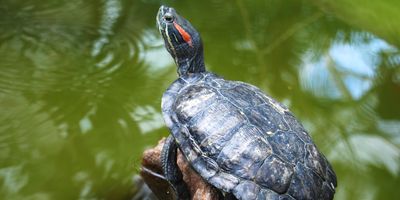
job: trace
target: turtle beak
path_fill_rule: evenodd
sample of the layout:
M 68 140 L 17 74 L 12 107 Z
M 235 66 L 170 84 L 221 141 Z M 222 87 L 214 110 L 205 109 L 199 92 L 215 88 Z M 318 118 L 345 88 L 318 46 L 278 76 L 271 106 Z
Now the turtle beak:
M 157 15 L 156 16 L 156 24 L 161 34 L 161 29 L 162 25 L 160 24 L 162 21 L 161 19 L 163 15 L 164 6 L 161 6 L 158 11 Z
M 161 5 L 159 9 L 159 13 L 165 14 L 167 10 L 168 12 L 169 8 L 169 7 L 162 5 Z
M 165 23 L 163 19 L 163 17 L 170 9 L 169 7 L 162 5 L 161 5 L 159 9 L 156 17 L 157 25 L 160 31 L 161 31 L 161 29 L 166 25 L 164 25 Z

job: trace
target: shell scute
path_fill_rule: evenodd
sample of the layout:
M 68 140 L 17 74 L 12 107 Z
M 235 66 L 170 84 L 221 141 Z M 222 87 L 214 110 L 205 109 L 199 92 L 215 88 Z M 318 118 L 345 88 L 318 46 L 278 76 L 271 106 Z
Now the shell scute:
M 268 104 L 264 104 L 254 107 L 250 107 L 246 109 L 244 109 L 244 112 L 248 118 L 249 122 L 255 126 L 261 129 L 264 133 L 271 134 L 276 132 L 279 130 L 287 130 L 290 128 L 289 127 L 284 120 L 281 114 L 279 113 Z
M 187 122 L 191 120 L 191 118 L 195 116 L 203 111 L 205 107 L 216 102 L 218 97 L 214 91 L 207 87 L 200 85 L 194 85 L 187 88 L 183 91 L 181 91 L 174 104 L 175 110 L 179 119 L 184 122 Z
M 294 170 L 292 165 L 284 161 L 275 155 L 272 155 L 267 158 L 259 169 L 256 176 L 255 181 L 266 188 L 269 188 L 281 194 L 287 191 L 289 187 Z
M 269 189 L 261 189 L 257 197 L 257 200 L 280 200 L 280 195 L 273 191 Z
M 243 178 L 250 180 L 254 178 L 258 170 L 263 163 L 266 157 L 272 154 L 272 149 L 270 145 L 263 140 L 260 131 L 254 127 L 246 125 L 240 128 L 233 136 L 230 140 L 221 151 L 217 158 L 217 162 L 220 163 L 220 167 L 227 172 L 231 173 Z
M 225 126 L 219 126 L 214 133 L 209 135 L 200 142 L 200 145 L 204 152 L 206 152 L 210 157 L 215 158 L 216 158 L 221 151 L 224 146 L 230 141 L 232 140 L 233 135 L 235 135 L 238 129 L 242 127 L 245 123 L 238 121 L 238 123 L 234 123 L 237 119 L 235 118 L 233 119 L 227 119 L 228 121 Z
M 214 103 L 205 109 L 195 117 L 188 123 L 192 135 L 199 144 L 201 144 L 202 148 L 205 148 L 205 151 L 211 153 L 209 150 L 215 147 L 219 146 L 224 147 L 224 142 L 229 140 L 230 133 L 234 130 L 237 125 L 241 124 L 245 120 L 244 116 L 238 114 L 232 105 L 222 102 L 221 103 L 217 102 L 218 103 Z M 211 140 L 213 139 L 219 139 L 222 138 L 222 140 L 217 140 L 220 142 L 217 144 Z M 216 146 L 207 146 L 211 143 L 216 144 Z M 227 134 L 228 138 L 224 136 Z
M 209 179 L 209 182 L 213 183 L 214 186 L 225 191 L 229 191 L 233 188 L 238 184 L 240 183 L 240 179 L 239 178 L 228 173 L 223 172 L 219 172 L 218 175 L 214 176 Z
M 223 96 L 229 101 L 239 108 L 253 107 L 264 103 L 264 100 L 255 95 L 255 92 L 249 88 L 242 84 L 240 85 L 236 85 L 236 86 L 229 89 L 221 89 L 220 91 Z M 251 96 L 251 98 L 248 97 Z
M 325 160 L 324 161 L 325 158 L 321 156 L 319 152 L 314 145 L 308 144 L 305 147 L 306 151 L 305 156 L 305 166 L 311 169 L 315 169 L 319 176 L 320 175 L 322 177 L 326 177 L 327 175 L 327 173 L 326 168 L 327 168 Z
M 323 180 L 316 174 L 311 170 L 307 170 L 305 166 L 301 164 L 297 164 L 295 169 L 295 173 L 293 174 L 292 181 L 288 190 L 287 193 L 297 199 L 318 199 L 319 193 L 324 191 L 320 189 L 323 184 Z
M 268 142 L 269 141 L 272 147 L 274 152 L 282 158 L 283 158 L 288 162 L 294 164 L 300 161 L 300 162 L 304 162 L 305 148 L 305 143 L 297 136 L 299 135 L 292 131 L 286 131 L 284 132 L 279 130 L 279 131 L 272 136 L 268 138 Z
M 255 200 L 260 192 L 260 187 L 256 184 L 253 182 L 247 181 L 243 181 L 233 189 L 233 194 L 237 196 L 246 196 L 246 199 L 251 200 Z
M 215 176 L 218 171 L 219 168 L 215 168 L 215 165 L 208 163 L 210 160 L 203 156 L 199 156 L 195 158 L 197 159 L 191 160 L 191 164 L 202 177 L 207 180 Z
M 291 112 L 285 112 L 284 119 L 287 123 L 288 124 L 290 125 L 290 129 L 293 131 L 300 133 L 304 132 L 305 133 L 306 131 L 303 126 L 295 117 Z M 304 139 L 308 141 L 306 142 L 311 142 L 311 138 L 310 138 L 307 133 L 305 136 L 304 134 Z

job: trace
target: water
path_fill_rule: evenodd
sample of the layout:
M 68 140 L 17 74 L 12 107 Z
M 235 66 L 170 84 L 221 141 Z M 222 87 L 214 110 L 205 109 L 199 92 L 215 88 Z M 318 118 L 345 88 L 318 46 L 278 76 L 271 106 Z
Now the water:
M 191 21 L 201 33 L 205 47 L 206 64 L 209 69 L 227 78 L 252 83 L 287 105 L 305 125 L 320 149 L 330 160 L 338 176 L 339 185 L 335 199 L 395 199 L 400 197 L 400 192 L 397 188 L 400 182 L 400 77 L 399 2 L 387 0 L 367 3 L 361 0 L 351 1 L 223 1 L 219 0 L 188 2 L 167 1 L 95 0 L 44 1 L 28 0 L 0 0 L 0 199 L 128 199 L 136 192 L 133 177 L 139 170 L 142 150 L 156 144 L 159 139 L 168 134 L 161 117 L 160 102 L 162 93 L 177 76 L 173 61 L 167 53 L 155 26 L 155 15 L 161 3 L 173 6 Z

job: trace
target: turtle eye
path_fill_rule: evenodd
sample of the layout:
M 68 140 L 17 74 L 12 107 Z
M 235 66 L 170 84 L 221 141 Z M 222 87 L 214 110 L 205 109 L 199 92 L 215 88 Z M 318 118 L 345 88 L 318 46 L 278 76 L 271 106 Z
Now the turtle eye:
M 174 18 L 172 14 L 168 13 L 167 12 L 164 16 L 164 19 L 165 21 L 170 23 L 173 22 Z

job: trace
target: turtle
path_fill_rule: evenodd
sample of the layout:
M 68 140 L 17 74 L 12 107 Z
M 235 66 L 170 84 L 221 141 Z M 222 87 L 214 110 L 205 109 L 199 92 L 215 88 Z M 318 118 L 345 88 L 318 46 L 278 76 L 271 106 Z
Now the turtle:
M 178 14 L 174 8 L 162 5 L 159 9 L 156 17 L 158 29 L 164 41 L 164 45 L 174 60 L 177 67 L 178 78 L 167 88 L 162 97 L 161 108 L 164 121 L 171 134 L 167 138 L 161 153 L 161 160 L 165 178 L 169 183 L 177 199 L 186 199 L 190 198 L 187 187 L 182 179 L 182 173 L 176 164 L 177 148 L 181 151 L 194 170 L 207 182 L 221 191 L 225 199 L 259 200 L 264 199 L 276 200 L 281 199 L 333 199 L 337 183 L 336 175 L 332 167 L 324 155 L 320 152 L 303 126 L 286 106 L 264 93 L 260 88 L 244 82 L 227 80 L 205 69 L 203 45 L 198 31 L 184 18 Z

